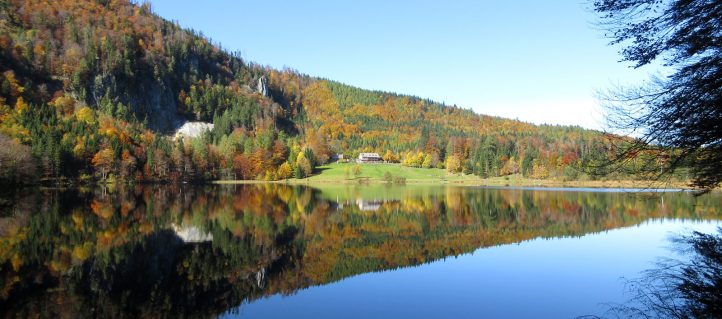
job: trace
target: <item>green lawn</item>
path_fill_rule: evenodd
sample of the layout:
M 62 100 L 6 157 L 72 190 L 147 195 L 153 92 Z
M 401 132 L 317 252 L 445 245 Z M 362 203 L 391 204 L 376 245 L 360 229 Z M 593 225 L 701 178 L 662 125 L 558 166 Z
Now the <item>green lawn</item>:
M 415 168 L 402 166 L 398 164 L 358 164 L 361 169 L 360 174 L 354 175 L 353 168 L 357 163 L 334 163 L 318 167 L 313 176 L 302 179 L 293 179 L 277 181 L 279 183 L 310 184 L 329 192 L 334 197 L 346 197 L 350 186 L 354 185 L 386 183 L 384 176 L 387 171 L 394 177 L 405 177 L 405 184 L 417 184 L 417 186 L 450 184 L 457 185 L 502 186 L 568 187 L 628 188 L 685 188 L 685 184 L 681 182 L 666 184 L 654 184 L 650 181 L 622 180 L 581 180 L 569 181 L 561 179 L 530 179 L 517 174 L 498 177 L 482 178 L 478 176 L 459 174 L 449 174 L 444 169 L 430 168 Z M 233 180 L 223 180 L 215 182 L 222 184 L 245 183 L 264 183 L 260 181 Z M 396 184 L 388 184 L 387 187 L 377 189 L 379 194 L 396 190 L 388 186 L 400 186 Z M 352 188 L 355 193 L 356 188 Z
M 312 182 L 332 182 L 337 181 L 352 182 L 364 179 L 368 179 L 372 182 L 383 181 L 386 171 L 395 177 L 405 177 L 407 182 L 434 182 L 434 183 L 447 181 L 451 182 L 458 181 L 474 180 L 479 178 L 470 175 L 452 174 L 448 174 L 444 169 L 430 168 L 415 168 L 402 166 L 399 164 L 366 164 L 344 163 L 334 163 L 317 167 L 317 171 L 314 175 L 302 180 Z M 352 168 L 358 164 L 361 169 L 360 175 L 354 175 Z

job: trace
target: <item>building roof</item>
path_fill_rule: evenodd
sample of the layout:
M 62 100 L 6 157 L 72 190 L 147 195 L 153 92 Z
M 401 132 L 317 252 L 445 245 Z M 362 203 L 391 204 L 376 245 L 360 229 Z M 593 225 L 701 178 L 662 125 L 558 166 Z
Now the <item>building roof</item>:
M 360 159 L 362 157 L 376 157 L 380 158 L 381 156 L 377 153 L 360 153 L 359 155 Z

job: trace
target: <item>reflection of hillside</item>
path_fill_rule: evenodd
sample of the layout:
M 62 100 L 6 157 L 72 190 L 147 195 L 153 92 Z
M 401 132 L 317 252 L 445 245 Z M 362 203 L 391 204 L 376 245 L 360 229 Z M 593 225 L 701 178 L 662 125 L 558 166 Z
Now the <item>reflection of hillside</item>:
M 0 218 L 0 305 L 7 316 L 18 312 L 46 317 L 107 316 L 212 315 L 221 313 L 246 301 L 277 293 L 289 294 L 308 286 L 323 284 L 361 273 L 419 264 L 485 247 L 542 237 L 578 235 L 636 224 L 651 218 L 719 218 L 720 197 L 708 196 L 699 198 L 677 193 L 651 197 L 625 194 L 458 188 L 453 187 L 405 193 L 392 200 L 331 201 L 312 188 L 277 185 L 249 185 L 226 187 L 140 187 L 114 190 L 106 193 L 70 192 L 45 192 L 29 195 L 15 206 L 13 214 Z

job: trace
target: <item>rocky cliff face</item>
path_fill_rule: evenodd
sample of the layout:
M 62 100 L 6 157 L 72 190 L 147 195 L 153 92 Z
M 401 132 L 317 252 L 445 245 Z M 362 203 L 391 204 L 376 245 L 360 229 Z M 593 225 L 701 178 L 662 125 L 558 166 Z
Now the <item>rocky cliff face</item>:
M 144 108 L 139 114 L 146 114 L 150 128 L 156 131 L 169 133 L 181 125 L 185 120 L 177 112 L 177 102 L 170 89 L 166 87 L 163 83 L 154 82 L 149 84 L 145 96 L 145 102 L 142 98 L 137 104 Z M 143 106 L 144 101 L 146 104 Z
M 257 92 L 259 92 L 262 96 L 267 97 L 269 96 L 268 85 L 268 81 L 266 77 L 267 76 L 262 76 L 258 79 L 257 86 Z
M 140 82 L 132 82 L 122 77 L 108 74 L 104 75 L 96 75 L 87 91 L 86 102 L 91 105 L 101 105 L 103 99 L 107 97 L 114 103 L 121 103 L 125 105 L 136 115 L 139 120 L 146 120 L 150 129 L 158 132 L 171 133 L 184 123 L 185 119 L 177 113 L 177 101 L 173 93 L 174 89 L 170 88 L 166 81 L 152 80 L 145 80 Z

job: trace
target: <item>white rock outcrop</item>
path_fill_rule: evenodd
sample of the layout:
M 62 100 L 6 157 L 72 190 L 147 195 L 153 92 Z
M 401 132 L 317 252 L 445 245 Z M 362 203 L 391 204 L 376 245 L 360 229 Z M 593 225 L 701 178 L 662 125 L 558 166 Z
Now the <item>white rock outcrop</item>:
M 193 138 L 201 136 L 204 132 L 213 130 L 214 124 L 210 123 L 202 122 L 185 122 L 181 127 L 177 129 L 174 136 L 176 139 L 182 137 L 186 137 Z

